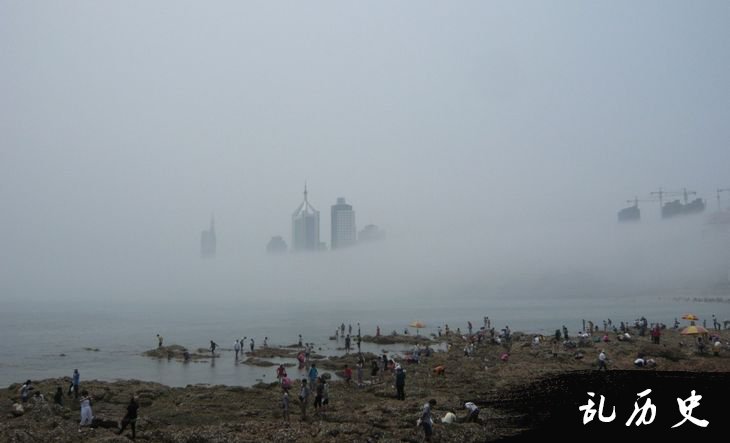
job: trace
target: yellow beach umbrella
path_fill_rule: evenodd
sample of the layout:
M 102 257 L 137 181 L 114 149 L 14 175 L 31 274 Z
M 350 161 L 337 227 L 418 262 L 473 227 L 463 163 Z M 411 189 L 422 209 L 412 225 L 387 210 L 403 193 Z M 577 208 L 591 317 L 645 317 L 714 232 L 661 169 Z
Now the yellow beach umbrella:
M 701 326 L 691 325 L 681 331 L 680 334 L 685 335 L 691 335 L 708 334 L 709 332 L 707 329 Z
M 689 313 L 688 314 L 684 314 L 681 318 L 687 320 L 694 321 L 699 320 L 699 316 L 698 318 L 696 315 Z

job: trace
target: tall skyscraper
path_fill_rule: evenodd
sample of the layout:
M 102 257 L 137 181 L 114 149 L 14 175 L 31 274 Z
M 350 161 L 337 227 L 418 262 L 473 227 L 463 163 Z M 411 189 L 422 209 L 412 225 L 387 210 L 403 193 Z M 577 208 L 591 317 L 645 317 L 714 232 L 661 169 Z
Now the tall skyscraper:
M 216 253 L 216 241 L 215 226 L 215 222 L 213 217 L 211 217 L 210 228 L 201 232 L 201 257 L 205 258 L 214 257 Z
M 355 219 L 355 214 L 351 205 L 347 204 L 344 197 L 339 197 L 336 204 L 331 206 L 331 247 L 333 250 L 354 245 L 357 240 L 357 235 Z
M 319 213 L 308 201 L 308 196 L 307 187 L 305 183 L 304 192 L 304 200 L 294 212 L 292 215 L 292 247 L 294 251 L 316 251 L 320 250 L 319 220 Z

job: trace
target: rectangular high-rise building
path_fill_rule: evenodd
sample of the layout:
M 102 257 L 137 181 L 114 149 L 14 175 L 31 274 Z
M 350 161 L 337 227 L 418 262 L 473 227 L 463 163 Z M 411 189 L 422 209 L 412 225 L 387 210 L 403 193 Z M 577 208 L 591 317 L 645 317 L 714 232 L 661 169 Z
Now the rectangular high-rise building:
M 355 217 L 355 213 L 350 205 L 346 203 L 345 198 L 339 197 L 335 205 L 331 205 L 331 247 L 333 250 L 354 245 L 357 240 L 357 235 Z

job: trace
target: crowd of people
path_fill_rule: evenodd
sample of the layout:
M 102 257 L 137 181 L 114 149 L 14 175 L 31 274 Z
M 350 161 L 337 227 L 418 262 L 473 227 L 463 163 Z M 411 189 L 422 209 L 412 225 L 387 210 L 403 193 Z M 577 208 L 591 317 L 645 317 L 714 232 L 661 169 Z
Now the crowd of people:
M 549 342 L 549 355 L 555 358 L 567 351 L 573 353 L 574 359 L 582 359 L 586 355 L 580 348 L 588 348 L 598 344 L 604 346 L 614 340 L 629 342 L 648 335 L 652 344 L 659 345 L 667 326 L 662 323 L 650 323 L 643 315 L 632 324 L 622 321 L 617 325 L 608 319 L 602 321 L 602 328 L 590 320 L 583 322 L 583 328 L 572 335 L 564 324 L 552 337 L 534 333 L 523 345 L 539 351 Z M 338 389 L 362 388 L 366 386 L 391 381 L 394 389 L 393 397 L 400 401 L 406 400 L 407 365 L 420 365 L 435 352 L 429 345 L 416 344 L 401 356 L 391 355 L 385 352 L 367 363 L 361 349 L 361 327 L 357 322 L 357 362 L 354 366 L 355 376 L 353 382 L 353 368 L 346 364 L 338 373 L 345 385 L 336 385 Z M 291 390 L 296 389 L 301 421 L 308 421 L 308 408 L 313 407 L 315 416 L 324 417 L 330 404 L 330 373 L 321 373 L 316 362 L 312 360 L 314 344 L 304 342 L 300 333 L 297 345 L 301 348 L 297 354 L 299 372 L 304 374 L 296 387 L 283 363 L 276 368 L 276 378 L 281 388 L 280 404 L 283 420 L 290 423 Z M 496 331 L 488 317 L 484 317 L 484 324 L 477 330 L 471 322 L 467 322 L 464 334 L 458 326 L 455 331 L 445 324 L 443 329 L 438 326 L 436 337 L 447 337 L 449 345 L 463 341 L 464 358 L 473 358 L 480 347 L 485 344 L 502 346 L 498 357 L 504 364 L 508 364 L 514 335 L 509 326 Z M 93 396 L 85 389 L 81 389 L 79 369 L 74 369 L 65 392 L 60 385 L 52 395 L 53 405 L 60 408 L 77 405 L 80 413 L 79 430 L 94 425 Z M 726 348 L 730 350 L 730 343 L 722 343 L 719 331 L 721 325 L 713 318 L 716 333 L 695 335 L 694 344 L 698 353 L 710 351 L 716 356 Z M 139 403 L 137 395 L 132 395 L 126 407 L 126 412 L 119 422 L 117 433 L 122 434 L 128 427 L 131 431 L 131 439 L 136 438 Z M 465 417 L 459 418 L 454 410 L 448 410 L 440 420 L 443 424 L 480 421 L 480 407 L 472 401 L 464 401 Z M 435 399 L 430 399 L 423 407 L 416 424 L 422 429 L 428 442 L 433 434 Z M 21 403 L 42 404 L 46 402 L 45 396 L 35 389 L 31 380 L 27 380 L 18 390 Z M 345 355 L 355 351 L 351 348 L 353 327 L 342 324 L 336 328 L 335 339 L 344 338 Z M 643 347 L 633 360 L 635 368 L 656 368 L 657 359 L 647 356 Z M 243 356 L 244 343 L 248 343 L 251 352 L 255 351 L 254 337 L 234 340 L 233 350 L 236 362 Z M 609 371 L 611 361 L 605 347 L 601 347 L 596 357 L 595 366 L 598 371 Z M 446 366 L 441 363 L 430 370 L 434 377 L 446 377 Z M 209 351 L 214 357 L 219 346 L 211 339 Z M 157 333 L 157 344 L 160 349 L 163 345 L 163 337 Z M 370 367 L 370 380 L 365 382 L 365 367 Z M 264 337 L 263 346 L 268 347 L 268 337 Z M 678 328 L 678 322 L 675 318 L 674 330 Z M 378 325 L 376 335 L 381 332 Z
M 84 428 L 94 427 L 96 418 L 92 410 L 94 399 L 86 389 L 80 389 L 80 374 L 78 369 L 74 369 L 65 396 L 62 386 L 57 386 L 52 396 L 51 406 L 62 410 L 75 404 L 78 405 L 80 417 L 78 431 L 82 432 Z M 126 408 L 126 413 L 119 422 L 117 432 L 120 436 L 129 425 L 131 431 L 130 437 L 133 441 L 136 437 L 136 424 L 138 416 L 139 403 L 137 395 L 133 394 Z M 45 406 L 49 403 L 40 391 L 35 389 L 31 380 L 27 380 L 19 389 L 20 400 L 22 404 L 30 404 L 34 406 Z

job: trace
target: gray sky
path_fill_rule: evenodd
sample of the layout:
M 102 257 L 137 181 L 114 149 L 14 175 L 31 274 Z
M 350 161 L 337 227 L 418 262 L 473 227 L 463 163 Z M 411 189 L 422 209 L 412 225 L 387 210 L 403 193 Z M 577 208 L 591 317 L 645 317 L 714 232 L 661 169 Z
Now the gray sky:
M 564 244 L 578 229 L 591 239 L 604 229 L 614 229 L 616 213 L 627 199 L 661 187 L 695 189 L 715 208 L 714 188 L 730 186 L 730 1 L 365 2 L 1 1 L 0 10 L 0 287 L 15 293 L 28 282 L 55 284 L 66 274 L 65 288 L 83 288 L 82 270 L 100 271 L 106 259 L 115 264 L 109 274 L 123 280 L 118 263 L 128 263 L 139 281 L 148 275 L 138 269 L 163 269 L 165 258 L 197 257 L 200 233 L 214 211 L 218 222 L 219 256 L 258 258 L 271 235 L 282 235 L 290 243 L 290 215 L 300 202 L 304 180 L 309 183 L 310 200 L 322 213 L 321 238 L 329 243 L 329 206 L 341 195 L 355 206 L 359 228 L 370 222 L 387 229 L 391 248 L 385 268 L 399 265 L 398 245 L 407 245 L 417 255 L 430 250 L 482 260 L 494 259 L 484 252 L 500 241 L 522 239 L 517 248 L 529 252 L 532 240 L 551 236 L 554 244 Z M 430 262 L 422 258 L 408 275 L 418 276 Z M 378 259 L 377 255 L 357 264 L 358 270 Z

